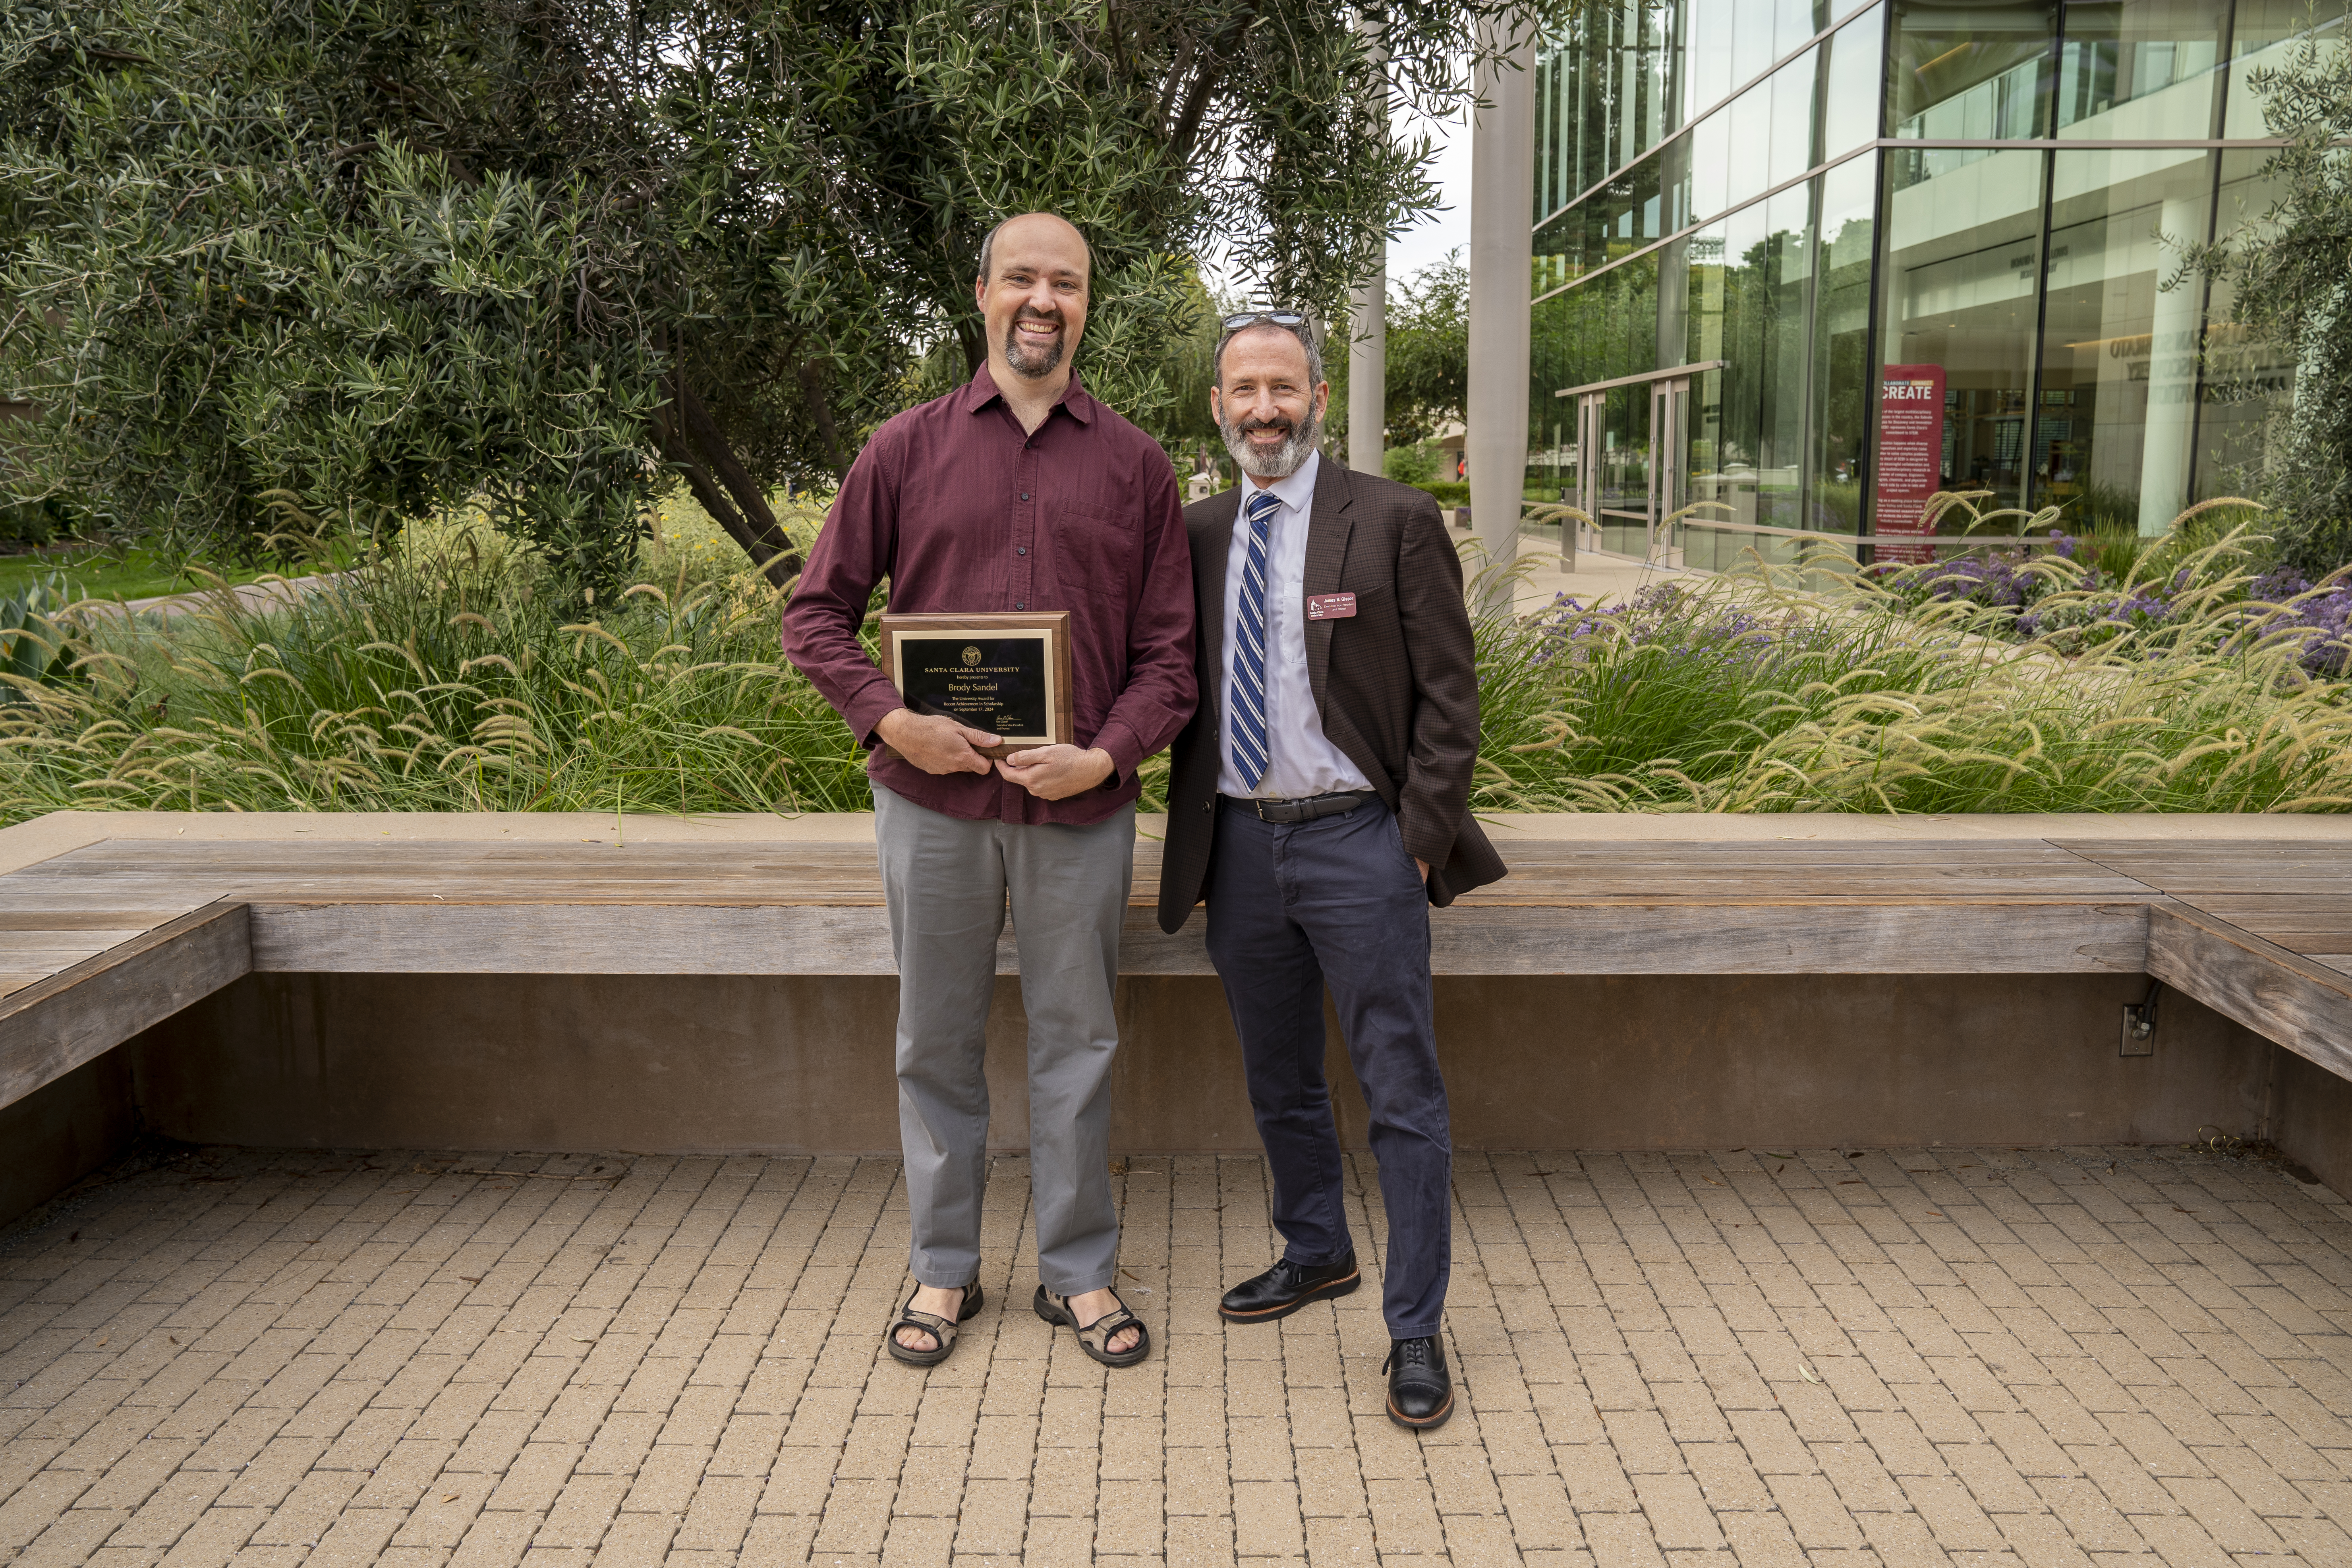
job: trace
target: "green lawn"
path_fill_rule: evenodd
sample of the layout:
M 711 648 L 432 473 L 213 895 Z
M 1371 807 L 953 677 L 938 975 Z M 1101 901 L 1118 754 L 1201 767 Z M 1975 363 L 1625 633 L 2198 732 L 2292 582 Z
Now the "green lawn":
M 147 549 L 95 546 L 79 549 L 0 556 L 0 598 L 7 598 L 54 574 L 62 574 L 71 596 L 132 600 L 199 590 L 210 584 L 207 579 L 185 571 L 175 572 L 169 563 Z M 247 566 L 233 563 L 207 563 L 202 568 L 236 585 L 270 574 L 299 575 L 318 568 L 292 564 Z M 337 551 L 339 563 L 348 552 Z

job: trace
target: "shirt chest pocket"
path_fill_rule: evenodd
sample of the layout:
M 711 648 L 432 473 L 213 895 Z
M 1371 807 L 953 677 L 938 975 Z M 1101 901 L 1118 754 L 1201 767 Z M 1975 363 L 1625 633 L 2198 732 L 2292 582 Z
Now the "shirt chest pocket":
M 1139 531 L 1131 516 L 1104 503 L 1064 502 L 1054 512 L 1051 525 L 1053 542 L 1066 586 L 1088 580 L 1121 580 L 1126 576 L 1134 553 Z

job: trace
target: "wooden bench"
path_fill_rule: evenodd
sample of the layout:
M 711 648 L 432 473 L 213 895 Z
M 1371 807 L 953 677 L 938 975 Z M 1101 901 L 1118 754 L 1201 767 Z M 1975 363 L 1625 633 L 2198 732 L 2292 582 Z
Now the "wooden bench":
M 870 848 L 855 843 L 744 845 L 399 841 L 112 839 L 92 843 L 0 876 L 0 1106 L 20 1100 L 248 973 L 510 974 L 882 975 L 892 972 L 885 910 Z M 2339 1076 L 2352 1079 L 2352 837 L 2177 841 L 2069 837 L 1893 841 L 1528 841 L 1510 845 L 1511 878 L 1433 916 L 1433 961 L 1440 975 L 2147 974 Z M 1199 918 L 1172 939 L 1152 919 L 1159 850 L 1141 845 L 1121 970 L 1142 976 L 1209 974 Z M 1015 969 L 1009 935 L 999 969 Z

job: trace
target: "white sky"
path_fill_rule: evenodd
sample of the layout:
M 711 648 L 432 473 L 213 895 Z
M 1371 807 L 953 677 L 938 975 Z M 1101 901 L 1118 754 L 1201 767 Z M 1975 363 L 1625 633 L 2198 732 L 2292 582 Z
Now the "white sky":
M 1425 131 L 1439 153 L 1430 177 L 1442 190 L 1441 207 L 1412 229 L 1391 242 L 1388 254 L 1388 276 L 1391 283 L 1444 258 L 1449 250 L 1459 247 L 1466 265 L 1470 233 L 1471 174 L 1471 135 L 1463 118 L 1433 122 L 1408 113 L 1400 113 L 1393 122 L 1400 138 Z M 1213 293 L 1222 293 L 1229 285 L 1219 257 L 1203 258 L 1202 276 Z
M 1460 120 L 1434 122 L 1401 115 L 1396 123 L 1401 135 L 1425 130 L 1440 151 L 1431 177 L 1444 190 L 1443 207 L 1412 230 L 1390 243 L 1387 271 L 1391 283 L 1443 258 L 1450 248 L 1461 247 L 1466 263 L 1470 232 L 1471 177 L 1471 133 Z

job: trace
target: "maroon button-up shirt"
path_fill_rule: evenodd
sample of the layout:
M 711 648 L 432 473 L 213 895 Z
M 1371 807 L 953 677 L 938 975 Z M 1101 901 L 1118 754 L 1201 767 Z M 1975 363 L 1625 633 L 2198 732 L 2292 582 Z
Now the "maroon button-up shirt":
M 869 777 L 899 795 L 950 816 L 1024 824 L 1097 822 L 1139 795 L 1138 767 L 1180 732 L 1196 706 L 1193 594 L 1188 545 L 1172 468 L 1156 442 L 1086 393 L 1076 376 L 1034 435 L 1024 432 L 984 366 L 966 388 L 895 416 L 878 429 L 854 463 L 782 616 L 782 647 L 869 748 L 880 720 L 906 703 L 856 638 L 875 584 L 888 577 L 890 609 L 908 613 L 1071 612 L 1076 744 L 1107 751 L 1116 770 L 1102 785 L 1064 801 L 1045 802 L 993 773 L 934 775 L 877 750 L 868 760 Z

